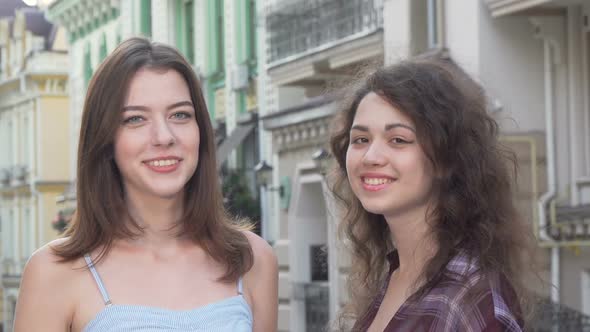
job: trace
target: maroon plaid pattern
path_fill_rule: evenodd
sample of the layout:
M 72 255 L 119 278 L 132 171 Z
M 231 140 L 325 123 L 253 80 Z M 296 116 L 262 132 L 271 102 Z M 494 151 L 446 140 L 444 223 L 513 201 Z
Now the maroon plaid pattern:
M 479 270 L 477 263 L 464 254 L 458 254 L 447 264 L 447 269 L 453 277 L 448 277 L 442 282 L 417 301 L 404 303 L 388 324 L 384 332 L 398 331 L 427 332 L 494 332 L 499 331 L 518 332 L 522 331 L 523 322 L 518 319 L 518 306 L 512 287 L 497 274 L 485 275 Z M 356 322 L 353 331 L 366 331 L 375 318 L 388 286 L 387 280 L 380 293 L 362 318 Z M 399 265 L 398 253 L 394 252 L 388 255 L 390 264 L 390 275 Z

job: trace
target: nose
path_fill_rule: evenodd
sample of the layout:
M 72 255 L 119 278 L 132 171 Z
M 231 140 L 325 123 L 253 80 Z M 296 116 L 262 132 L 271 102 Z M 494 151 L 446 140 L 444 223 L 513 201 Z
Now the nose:
M 166 119 L 158 119 L 153 121 L 152 136 L 152 144 L 155 146 L 170 146 L 174 144 L 176 140 L 173 129 Z
M 373 141 L 367 148 L 362 160 L 365 165 L 372 166 L 378 166 L 382 165 L 386 163 L 385 148 L 377 141 Z

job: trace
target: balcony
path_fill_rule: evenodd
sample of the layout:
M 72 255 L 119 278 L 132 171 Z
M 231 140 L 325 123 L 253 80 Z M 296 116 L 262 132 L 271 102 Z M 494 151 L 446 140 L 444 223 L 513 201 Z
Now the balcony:
M 566 306 L 551 302 L 549 299 L 542 299 L 536 304 L 534 317 L 531 322 L 533 332 L 550 332 L 554 331 L 565 332 L 590 332 L 590 317 L 580 312 Z
M 318 332 L 325 331 L 329 323 L 329 287 L 327 283 L 319 282 L 312 282 L 310 283 L 295 283 L 292 285 L 294 294 L 294 300 L 303 301 L 305 305 L 305 331 L 312 332 Z
M 60 52 L 41 51 L 35 53 L 27 59 L 26 70 L 30 73 L 38 74 L 55 75 L 67 75 L 68 65 L 68 54 Z
M 5 288 L 18 288 L 20 284 L 20 275 L 22 270 L 17 262 L 13 259 L 8 258 L 4 258 L 2 262 L 2 286 Z
M 579 244 L 586 243 L 590 244 L 590 204 L 584 204 L 576 206 L 563 206 L 565 205 L 556 206 L 553 202 L 546 211 L 547 215 L 550 216 L 550 223 L 547 227 L 548 235 L 554 240 L 561 243 L 566 243 Z
M 266 20 L 268 34 L 269 54 L 269 63 L 271 67 L 331 48 L 343 43 L 375 32 L 381 29 L 383 25 L 382 8 L 382 1 L 376 0 L 307 0 L 291 1 L 283 0 L 274 5 L 267 7 Z

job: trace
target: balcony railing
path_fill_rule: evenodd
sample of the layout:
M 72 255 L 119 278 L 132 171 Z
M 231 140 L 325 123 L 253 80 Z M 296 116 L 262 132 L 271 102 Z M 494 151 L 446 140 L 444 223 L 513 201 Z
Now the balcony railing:
M 575 206 L 554 206 L 554 204 L 550 204 L 546 212 L 552 222 L 547 227 L 548 234 L 556 241 L 590 241 L 590 204 L 586 204 Z
M 555 331 L 564 332 L 590 332 L 590 316 L 585 315 L 582 313 L 562 305 L 554 303 L 547 299 L 543 299 L 537 304 L 534 318 L 532 321 L 532 331 L 537 332 L 551 332 Z
M 310 332 L 320 332 L 327 331 L 328 324 L 330 319 L 329 314 L 329 284 L 326 282 L 312 282 L 310 283 L 293 283 L 292 288 L 294 295 L 293 299 L 296 300 L 303 301 L 305 305 L 305 331 Z
M 317 51 L 321 48 L 356 35 L 368 34 L 382 28 L 383 24 L 382 9 L 382 0 L 281 0 L 275 5 L 267 7 L 266 20 L 268 35 L 268 41 L 270 46 L 269 63 L 276 63 Z

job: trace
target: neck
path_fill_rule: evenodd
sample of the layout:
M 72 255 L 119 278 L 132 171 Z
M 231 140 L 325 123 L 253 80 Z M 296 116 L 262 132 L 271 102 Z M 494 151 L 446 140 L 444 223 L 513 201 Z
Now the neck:
M 149 197 L 127 193 L 126 197 L 127 207 L 130 217 L 142 228 L 143 232 L 136 242 L 156 247 L 169 246 L 178 241 L 177 233 L 178 229 L 179 221 L 182 216 L 183 208 L 183 195 L 179 195 L 173 198 Z
M 393 216 L 385 216 L 388 225 L 390 230 L 393 243 L 397 251 L 399 258 L 399 263 L 398 274 L 414 280 L 418 280 L 426 263 L 436 253 L 436 242 L 431 233 L 431 230 L 426 218 L 426 210 L 425 208 Z

